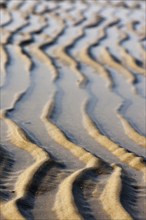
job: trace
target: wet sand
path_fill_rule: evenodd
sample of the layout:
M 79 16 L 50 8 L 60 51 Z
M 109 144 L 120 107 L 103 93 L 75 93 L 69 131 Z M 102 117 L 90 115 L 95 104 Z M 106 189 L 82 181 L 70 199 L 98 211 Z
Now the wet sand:
M 0 4 L 1 17 L 0 22 L 0 93 L 1 97 L 0 108 L 1 141 L 0 146 L 0 220 L 7 220 L 97 220 L 144 220 L 146 215 L 146 134 L 145 119 L 146 53 L 145 15 L 146 5 L 144 1 L 112 0 L 71 0 L 50 0 L 36 1 L 10 0 Z

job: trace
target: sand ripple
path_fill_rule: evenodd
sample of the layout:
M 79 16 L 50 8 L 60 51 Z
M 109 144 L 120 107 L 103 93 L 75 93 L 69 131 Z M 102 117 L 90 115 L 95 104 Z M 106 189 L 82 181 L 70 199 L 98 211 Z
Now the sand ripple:
M 105 1 L 96 0 L 74 1 L 42 0 L 33 1 L 13 0 L 5 1 L 1 0 L 0 5 L 1 18 L 0 27 L 0 52 L 1 56 L 0 75 L 1 80 L 0 85 L 1 100 L 0 109 L 1 131 L 0 156 L 0 214 L 3 220 L 40 219 L 57 220 L 94 220 L 98 219 L 129 220 L 144 220 L 146 215 L 145 206 L 146 160 L 145 115 L 145 84 L 146 70 L 145 72 L 146 38 L 144 22 L 145 18 L 145 6 L 144 1 L 115 0 Z

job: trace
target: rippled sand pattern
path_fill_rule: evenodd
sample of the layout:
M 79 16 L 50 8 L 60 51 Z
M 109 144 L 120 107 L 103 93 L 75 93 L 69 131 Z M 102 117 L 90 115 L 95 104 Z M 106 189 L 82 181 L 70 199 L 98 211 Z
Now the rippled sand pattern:
M 1 96 L 0 109 L 1 136 L 0 151 L 0 220 L 7 220 L 123 220 L 145 220 L 146 212 L 146 139 L 145 114 L 146 58 L 146 26 L 145 19 L 146 5 L 144 0 L 32 0 L 0 0 L 0 92 Z

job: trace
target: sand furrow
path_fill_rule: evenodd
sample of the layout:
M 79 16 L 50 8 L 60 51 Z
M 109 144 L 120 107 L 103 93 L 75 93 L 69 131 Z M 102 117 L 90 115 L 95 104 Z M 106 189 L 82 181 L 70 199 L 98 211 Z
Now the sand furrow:
M 19 101 L 23 98 L 27 91 L 29 87 L 29 85 L 24 91 L 20 91 L 14 95 L 13 99 L 9 106 L 9 107 L 1 109 L 0 110 L 0 119 L 2 119 L 8 114 L 10 113 L 8 112 L 12 112 L 15 108 L 18 102 L 21 102 Z
M 137 31 L 138 33 L 137 32 L 139 40 L 141 41 L 145 39 L 146 37 L 145 29 L 145 25 L 141 26 L 141 29 Z M 143 46 L 142 48 L 144 49 Z M 145 50 L 144 51 L 145 53 Z
M 23 14 L 24 15 L 27 17 L 28 16 L 31 14 L 34 14 L 35 8 L 38 3 L 39 2 L 33 1 L 27 1 L 25 2 L 23 3 L 25 4 L 21 4 L 19 9 Z
M 0 169 L 0 178 L 1 176 L 0 180 L 1 178 L 0 182 L 0 186 L 3 186 L 3 184 L 5 181 L 6 174 L 7 175 L 9 175 L 11 171 L 12 167 L 12 166 L 14 162 L 13 154 L 8 151 L 6 147 L 7 146 L 0 145 L 0 166 L 1 164 Z M 13 176 L 17 174 L 15 173 L 13 173 Z M 2 191 L 2 188 L 1 189 Z
M 0 19 L 1 17 L 0 22 L 0 27 L 3 27 L 8 24 L 12 21 L 11 13 L 4 8 L 5 9 L 1 8 L 0 11 Z
M 104 68 L 104 67 L 92 59 L 89 54 L 89 50 L 90 44 L 88 44 L 88 45 L 84 47 L 81 51 L 79 55 L 80 59 L 87 64 L 92 67 L 98 72 L 96 73 L 102 74 L 100 75 L 104 77 L 102 78 L 105 78 L 107 82 L 107 85 L 111 87 L 113 83 L 108 73 Z
M 44 108 L 42 112 L 41 118 L 44 123 L 45 126 L 47 130 L 50 137 L 54 140 L 60 145 L 69 150 L 73 155 L 86 164 L 90 161 L 93 160 L 93 163 L 97 158 L 95 157 L 90 153 L 84 149 L 84 148 L 77 145 L 67 139 L 64 134 L 49 118 L 52 112 L 54 107 L 54 102 L 51 98 Z
M 32 43 L 33 43 L 33 36 L 31 34 L 25 33 L 20 33 L 16 35 L 14 35 L 13 39 L 13 43 L 22 47 L 26 46 Z
M 8 23 L 5 28 L 7 30 L 12 32 L 13 34 L 19 31 L 29 24 L 29 20 L 28 22 L 25 18 L 25 16 L 24 16 L 19 12 L 21 11 L 16 11 L 18 12 L 12 12 L 12 19 L 9 25 Z
M 84 17 L 84 12 L 88 9 L 86 8 L 81 10 L 80 10 L 76 13 L 78 13 L 75 18 L 75 20 L 73 24 L 75 26 L 77 26 L 83 24 L 86 20 L 85 15 Z
M 143 172 L 145 176 L 146 170 L 146 166 L 141 157 L 139 157 L 133 153 L 129 153 L 125 148 L 121 147 L 117 144 L 112 141 L 107 137 L 106 136 L 101 134 L 101 133 L 98 129 L 95 124 L 91 119 L 87 113 L 87 109 L 88 103 L 86 100 L 83 105 L 83 123 L 90 136 L 91 136 L 99 143 L 106 148 L 114 155 L 117 157 L 123 162 L 127 164 L 131 167 L 135 169 Z
M 42 50 L 43 48 L 45 49 L 47 47 L 54 45 L 57 41 L 62 34 L 63 36 L 66 26 L 65 21 L 54 13 L 52 12 L 48 18 L 49 21 L 51 19 L 56 21 L 58 26 L 57 27 L 53 32 L 54 33 L 49 33 L 51 34 L 47 37 L 50 37 L 50 35 L 52 36 L 49 41 L 50 42 L 46 41 L 48 42 L 44 41 L 41 45 Z
M 80 85 L 85 84 L 86 80 L 85 76 L 80 71 L 78 67 L 78 65 L 75 59 L 72 58 L 67 52 L 66 48 L 69 48 L 73 43 L 74 45 L 74 41 L 75 41 L 79 38 L 84 34 L 82 30 L 78 32 L 74 38 L 73 36 L 71 40 L 70 38 L 67 43 L 66 41 L 66 44 L 62 46 L 60 46 L 54 51 L 56 56 L 60 59 L 67 63 L 76 75 L 77 75 L 78 79 L 78 84 Z
M 11 35 L 11 32 L 3 28 L 0 28 L 0 35 L 1 33 L 0 38 L 0 44 L 7 44 L 9 39 Z
M 59 189 L 56 195 L 55 206 L 54 204 L 54 209 L 56 212 L 59 220 L 67 219 L 71 216 L 75 219 L 83 219 L 78 210 L 75 204 L 74 199 L 72 194 L 74 182 L 89 169 L 97 169 L 100 163 L 100 159 L 99 159 L 88 152 L 86 150 L 71 142 L 66 138 L 59 128 L 50 121 L 49 117 L 53 109 L 53 103 L 50 99 L 50 102 L 46 105 L 44 109 L 41 117 L 45 124 L 46 128 L 48 131 L 49 136 L 54 139 L 57 143 L 66 148 L 76 157 L 80 160 L 84 162 L 86 165 L 86 167 L 75 172 L 68 177 L 60 184 Z M 123 209 L 122 210 L 124 214 L 124 210 L 125 209 L 121 208 L 121 205 L 119 201 L 115 201 L 117 202 L 117 208 L 119 205 L 119 210 Z M 119 194 L 113 192 L 113 195 L 118 198 Z M 125 216 L 127 215 L 128 216 L 125 211 Z M 68 209 L 65 208 L 68 207 Z
M 137 143 L 139 143 L 137 144 L 143 147 L 146 147 L 146 138 L 138 133 L 130 124 L 121 114 L 118 114 L 118 116 L 122 124 L 126 134 L 128 137 Z
M 91 46 L 92 46 L 103 38 L 105 34 L 102 29 L 98 33 L 97 37 L 89 44 L 89 42 L 87 42 L 87 46 L 85 47 L 86 49 L 81 50 L 80 54 L 77 50 L 77 56 L 80 55 L 78 56 L 82 55 L 81 56 L 80 58 L 84 58 L 84 55 L 86 59 L 82 59 L 85 63 L 85 60 L 88 65 L 91 65 L 92 63 L 93 68 L 97 69 L 98 68 L 107 80 L 110 86 L 110 84 L 112 84 L 111 80 L 107 72 L 96 62 L 96 63 L 89 57 L 87 58 L 88 54 L 90 57 L 90 53 L 89 51 Z M 77 42 L 81 39 L 86 38 L 86 37 L 85 33 L 87 29 L 93 28 L 97 26 L 103 19 L 102 17 L 98 16 L 92 16 L 94 17 L 88 20 L 87 21 L 87 23 L 85 22 L 82 27 L 82 33 L 74 39 L 74 41 L 68 45 L 64 47 L 64 49 L 66 52 L 67 53 L 71 47 L 73 50 Z M 69 55 L 73 58 L 76 63 L 76 67 L 74 63 L 75 68 L 74 68 L 76 72 L 80 72 L 79 65 L 80 64 L 77 60 L 74 54 L 74 56 Z M 86 81 L 85 79 L 82 81 Z M 86 17 L 84 18 L 88 19 Z M 70 62 L 71 64 L 71 59 Z M 82 74 L 84 77 L 83 73 Z
M 22 60 L 23 58 L 25 65 L 26 63 L 25 67 L 28 73 L 32 68 L 32 64 L 33 65 L 31 60 L 26 54 L 24 50 L 19 46 L 15 46 L 15 49 L 17 53 L 21 58 L 22 56 Z
M 23 130 L 14 122 L 8 118 L 4 118 L 4 120 L 8 126 L 8 135 L 12 143 L 23 150 L 29 152 L 34 159 L 35 161 L 32 165 L 25 169 L 19 176 L 17 180 L 15 185 L 15 189 L 16 197 L 8 202 L 4 202 L 1 204 L 2 208 L 2 215 L 7 219 L 25 219 L 21 214 L 17 206 L 17 201 L 25 196 L 26 193 L 30 183 L 31 183 L 36 172 L 44 163 L 51 160 L 48 154 L 41 148 L 35 144 L 31 142 L 30 141 Z
M 76 220 L 81 220 L 84 218 L 80 215 L 79 211 L 76 206 L 73 195 L 73 189 L 75 182 L 79 177 L 88 171 L 93 169 L 97 169 L 99 167 L 100 161 L 98 159 L 94 161 L 92 161 L 92 159 L 86 165 L 86 167 L 82 169 L 76 171 L 66 178 L 62 182 L 59 186 L 59 189 L 56 195 L 56 198 L 53 210 L 57 213 L 57 216 L 59 220 L 69 219 L 71 215 L 71 217 Z M 67 206 L 68 208 L 68 209 L 66 208 Z
M 1 71 L 0 75 L 2 75 L 0 77 L 1 81 L 0 79 L 1 83 L 1 87 L 2 87 L 5 81 L 6 75 L 6 66 L 8 62 L 8 57 L 7 53 L 5 49 L 5 46 L 2 44 L 0 44 L 0 54 L 1 58 L 0 65 L 0 73 Z
M 27 25 L 20 27 L 22 29 L 19 29 L 19 31 L 21 30 L 22 33 L 35 34 L 37 34 L 43 32 L 43 29 L 47 27 L 48 26 L 48 22 L 47 24 L 45 17 L 42 17 L 38 15 L 36 15 L 34 19 L 33 19 L 31 23 L 29 22 L 28 21 Z
M 59 76 L 58 71 L 55 67 L 52 61 L 51 57 L 48 57 L 50 56 L 46 54 L 45 51 L 41 50 L 41 49 L 40 47 L 32 46 L 31 45 L 30 49 L 33 55 L 36 56 L 37 56 L 37 59 L 38 57 L 40 61 L 44 62 L 44 63 L 48 68 L 52 74 L 52 79 L 53 81 L 57 80 L 57 79 Z
M 127 35 L 127 37 L 124 41 L 123 43 L 121 40 L 121 44 L 124 49 L 125 47 L 125 50 L 128 54 L 129 55 L 131 56 L 134 63 L 133 69 L 134 67 L 135 66 L 136 66 L 136 70 L 137 70 L 137 66 L 141 73 L 145 67 L 145 60 L 146 52 L 143 47 L 140 43 L 141 40 L 137 41 L 137 39 L 135 39 L 135 37 Z M 135 43 L 135 47 L 133 47 L 133 43 Z M 136 51 L 137 48 L 137 53 Z
M 5 105 L 1 105 L 0 114 L 0 118 L 2 118 L 6 113 L 6 112 L 8 113 L 14 110 L 18 102 L 20 102 L 22 98 L 26 93 L 29 88 L 31 87 L 30 80 L 30 70 L 32 67 L 32 62 L 29 58 L 25 53 L 25 52 L 20 51 L 23 50 L 18 46 L 15 45 L 10 52 L 15 52 L 17 53 L 16 60 L 18 55 L 19 55 L 20 59 L 18 66 L 19 67 L 21 66 L 21 72 L 17 72 L 15 69 L 15 74 L 14 72 L 10 82 L 9 80 L 8 83 L 6 78 L 6 81 L 2 88 L 1 89 L 1 94 L 5 94 L 5 98 L 6 102 L 3 102 L 1 103 Z M 26 66 L 26 71 L 24 71 L 21 65 L 23 62 L 21 62 L 21 56 L 26 63 L 25 68 Z M 7 93 L 6 94 L 7 88 L 7 87 L 12 88 L 15 90 L 11 89 L 11 95 Z M 17 80 L 19 80 L 19 84 L 18 85 Z M 10 58 L 13 53 L 12 54 L 10 53 Z
M 103 207 L 112 220 L 118 220 L 122 218 L 124 220 L 132 220 L 132 217 L 125 211 L 120 202 L 120 196 L 122 189 L 122 185 L 121 176 L 122 170 L 120 167 L 116 166 L 115 166 L 112 174 L 108 180 L 108 181 L 100 197 L 101 202 L 103 206 Z
M 12 11 L 19 10 L 19 9 L 21 6 L 22 5 L 25 3 L 21 0 L 17 1 L 10 1 L 9 3 L 9 7 Z
M 133 57 L 126 52 L 125 49 L 120 48 L 122 49 L 119 51 L 122 58 L 122 62 L 123 66 L 124 66 L 135 73 L 144 75 L 145 76 L 146 74 L 145 69 L 143 69 L 139 67 L 136 65 L 134 60 Z
M 48 8 L 48 6 L 46 2 L 43 2 L 43 3 L 39 1 L 35 6 L 34 13 L 37 14 L 41 14 L 42 15 L 46 13 Z
M 96 14 L 98 13 L 96 11 L 94 15 L 93 13 L 91 20 L 86 24 L 86 28 L 90 28 L 97 27 L 104 19 L 104 18 Z
M 111 21 L 107 21 L 107 23 L 104 28 L 106 32 L 107 27 L 108 28 L 116 25 L 120 22 L 120 19 L 118 17 L 114 16 L 114 15 L 113 13 Z
M 74 22 L 74 18 L 73 17 L 69 12 L 69 10 L 68 12 L 65 8 L 63 11 L 62 9 L 62 15 L 61 15 L 64 20 L 66 21 L 67 26 L 70 26 L 71 24 L 71 27 Z
M 53 100 L 50 99 L 49 103 L 45 106 L 42 113 L 41 118 L 44 123 L 50 137 L 55 140 L 58 144 L 67 149 L 76 157 L 80 160 L 85 163 L 87 168 L 81 169 L 75 172 L 68 177 L 60 184 L 58 192 L 56 196 L 56 200 L 55 202 L 54 209 L 56 212 L 59 219 L 64 220 L 62 219 L 67 219 L 71 216 L 75 219 L 82 219 L 76 207 L 72 193 L 73 185 L 74 183 L 80 175 L 87 171 L 87 169 L 92 168 L 97 168 L 100 161 L 100 160 L 82 147 L 79 146 L 68 140 L 60 129 L 54 124 L 53 124 L 49 118 L 53 109 Z M 68 206 L 68 209 L 66 209 L 66 206 Z
M 131 73 L 120 64 L 114 61 L 114 60 L 111 56 L 109 52 L 106 48 L 101 48 L 100 54 L 100 58 L 99 58 L 101 63 L 104 65 L 106 65 L 112 68 L 118 72 L 119 72 L 132 84 L 134 82 L 135 78 Z

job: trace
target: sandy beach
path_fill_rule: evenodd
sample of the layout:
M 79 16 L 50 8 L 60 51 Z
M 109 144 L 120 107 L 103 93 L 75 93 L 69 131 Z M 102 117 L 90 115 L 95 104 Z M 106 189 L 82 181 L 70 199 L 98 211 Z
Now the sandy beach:
M 146 8 L 146 2 L 142 0 L 11 0 L 4 1 L 0 0 L 0 133 L 0 220 L 145 220 L 146 216 L 146 24 L 145 20 Z

